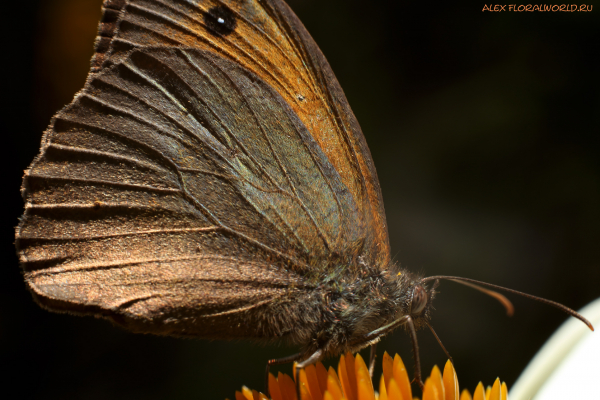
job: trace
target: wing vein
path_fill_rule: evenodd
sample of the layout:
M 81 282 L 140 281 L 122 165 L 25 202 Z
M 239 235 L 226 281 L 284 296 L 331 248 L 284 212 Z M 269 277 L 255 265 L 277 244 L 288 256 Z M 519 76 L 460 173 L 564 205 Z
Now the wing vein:
M 209 60 L 216 68 L 220 69 L 230 82 L 232 86 L 238 93 L 250 111 L 255 121 L 268 145 L 273 158 L 277 163 L 288 183 L 291 189 L 294 194 L 293 199 L 295 199 L 311 221 L 321 239 L 328 250 L 331 250 L 329 241 L 325 234 L 317 223 L 314 217 L 300 197 L 294 184 L 290 177 L 288 172 L 274 148 L 271 140 L 267 134 L 261 120 L 257 117 L 256 112 L 247 98 L 240 89 L 237 83 L 232 78 L 227 71 L 220 66 L 210 60 Z M 300 138 L 302 143 L 304 141 Z M 325 180 L 327 179 L 323 176 Z
M 66 152 L 75 153 L 105 157 L 111 159 L 115 161 L 127 162 L 148 170 L 152 170 L 158 172 L 164 172 L 164 170 L 157 168 L 152 164 L 144 162 L 128 156 L 117 154 L 111 152 L 107 152 L 101 151 L 80 147 L 74 146 L 70 146 L 54 143 L 50 143 L 47 147 Z
M 138 231 L 109 234 L 95 235 L 91 235 L 76 237 L 72 236 L 58 237 L 50 237 L 46 236 L 42 237 L 26 236 L 21 236 L 20 240 L 33 240 L 41 242 L 49 241 L 48 242 L 57 241 L 55 242 L 68 241 L 93 240 L 115 238 L 119 237 L 151 235 L 158 234 L 182 233 L 205 232 L 212 232 L 217 231 L 222 228 L 216 227 L 203 227 L 201 228 L 191 228 L 169 229 L 159 229 Z
M 182 193 L 182 189 L 166 188 L 160 188 L 147 185 L 135 184 L 120 182 L 115 182 L 96 179 L 71 178 L 66 178 L 63 176 L 54 176 L 36 173 L 34 174 L 29 174 L 28 178 L 40 179 L 42 180 L 57 181 L 74 182 L 87 183 L 132 189 L 146 191 L 150 191 L 160 193 L 165 193 L 178 194 Z
M 206 43 L 215 49 L 217 53 L 224 54 L 224 53 L 221 47 L 213 42 L 195 32 L 195 31 L 164 15 L 142 6 L 134 4 L 130 4 L 131 7 L 152 15 L 174 26 Z M 282 83 L 271 71 L 277 69 L 275 64 L 270 63 L 268 59 L 264 61 L 271 65 L 268 68 L 260 63 L 240 46 L 233 42 L 222 37 L 220 38 L 240 53 L 244 54 L 249 59 L 253 60 L 256 64 L 266 75 L 270 76 L 272 80 L 286 92 L 290 98 L 296 98 L 289 90 L 290 86 Z M 163 4 L 165 6 L 172 9 L 175 12 L 201 25 L 205 25 L 186 15 L 181 14 L 178 10 Z M 147 26 L 143 26 L 143 28 L 164 37 L 168 38 L 169 37 Z M 250 45 L 251 44 L 241 37 L 244 42 Z M 133 24 L 132 20 L 127 22 Z M 199 8 L 203 13 L 205 11 Z M 258 50 L 256 54 L 260 54 Z M 229 58 L 231 57 L 227 54 Z

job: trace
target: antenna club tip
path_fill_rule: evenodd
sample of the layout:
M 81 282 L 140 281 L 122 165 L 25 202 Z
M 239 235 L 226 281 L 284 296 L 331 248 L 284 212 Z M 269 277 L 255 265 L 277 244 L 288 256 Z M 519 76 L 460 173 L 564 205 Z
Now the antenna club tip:
M 575 316 L 583 322 L 592 332 L 595 331 L 595 330 L 591 322 L 579 314 L 575 315 Z
M 508 317 L 512 317 L 513 316 L 515 311 L 515 307 L 513 305 L 509 300 L 505 298 L 506 302 L 506 303 L 503 302 L 501 303 L 505 306 L 507 315 Z

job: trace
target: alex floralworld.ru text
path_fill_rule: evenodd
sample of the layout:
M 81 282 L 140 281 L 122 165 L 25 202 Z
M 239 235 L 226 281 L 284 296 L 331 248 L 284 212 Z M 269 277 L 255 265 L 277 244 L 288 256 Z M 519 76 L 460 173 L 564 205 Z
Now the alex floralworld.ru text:
M 506 4 L 502 5 L 498 4 L 484 4 L 482 11 L 485 12 L 500 12 L 504 11 L 525 12 L 591 12 L 593 8 L 593 5 L 589 5 L 583 4 L 579 5 L 575 4 L 561 4 L 557 5 L 547 4 L 523 4 L 519 5 L 515 4 Z

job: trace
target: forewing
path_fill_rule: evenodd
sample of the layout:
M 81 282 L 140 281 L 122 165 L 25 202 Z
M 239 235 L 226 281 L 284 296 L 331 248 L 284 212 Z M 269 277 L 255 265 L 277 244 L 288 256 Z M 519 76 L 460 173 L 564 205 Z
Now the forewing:
M 282 0 L 178 0 L 106 0 L 103 21 L 100 26 L 97 42 L 97 53 L 92 64 L 92 73 L 121 60 L 134 47 L 160 45 L 187 46 L 212 52 L 237 63 L 256 74 L 279 94 L 303 123 L 339 175 L 342 182 L 353 197 L 359 209 L 356 228 L 364 232 L 364 245 L 359 255 L 371 266 L 381 268 L 389 265 L 390 253 L 386 222 L 381 193 L 375 168 L 361 129 L 352 112 L 342 90 L 325 58 L 304 27 L 288 6 Z
M 207 51 L 188 48 L 148 47 L 133 51 L 114 64 L 91 77 L 72 103 L 56 115 L 43 139 L 42 150 L 23 179 L 26 210 L 17 232 L 17 246 L 27 282 L 41 303 L 53 309 L 104 314 L 134 330 L 206 336 L 220 335 L 234 325 L 240 333 L 239 322 L 259 318 L 259 310 L 269 309 L 269 324 L 257 324 L 237 336 L 267 337 L 283 329 L 275 311 L 300 302 L 316 283 L 314 278 L 360 251 L 365 234 L 357 220 L 358 207 L 333 166 L 296 114 L 270 85 L 238 64 Z

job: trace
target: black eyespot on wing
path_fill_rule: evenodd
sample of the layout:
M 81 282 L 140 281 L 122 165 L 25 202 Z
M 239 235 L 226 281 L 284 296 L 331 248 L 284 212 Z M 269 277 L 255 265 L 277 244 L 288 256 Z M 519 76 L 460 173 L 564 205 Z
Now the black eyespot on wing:
M 226 36 L 232 33 L 237 28 L 237 21 L 235 15 L 232 10 L 222 5 L 211 8 L 204 15 L 204 23 L 210 31 L 216 35 L 222 36 Z

